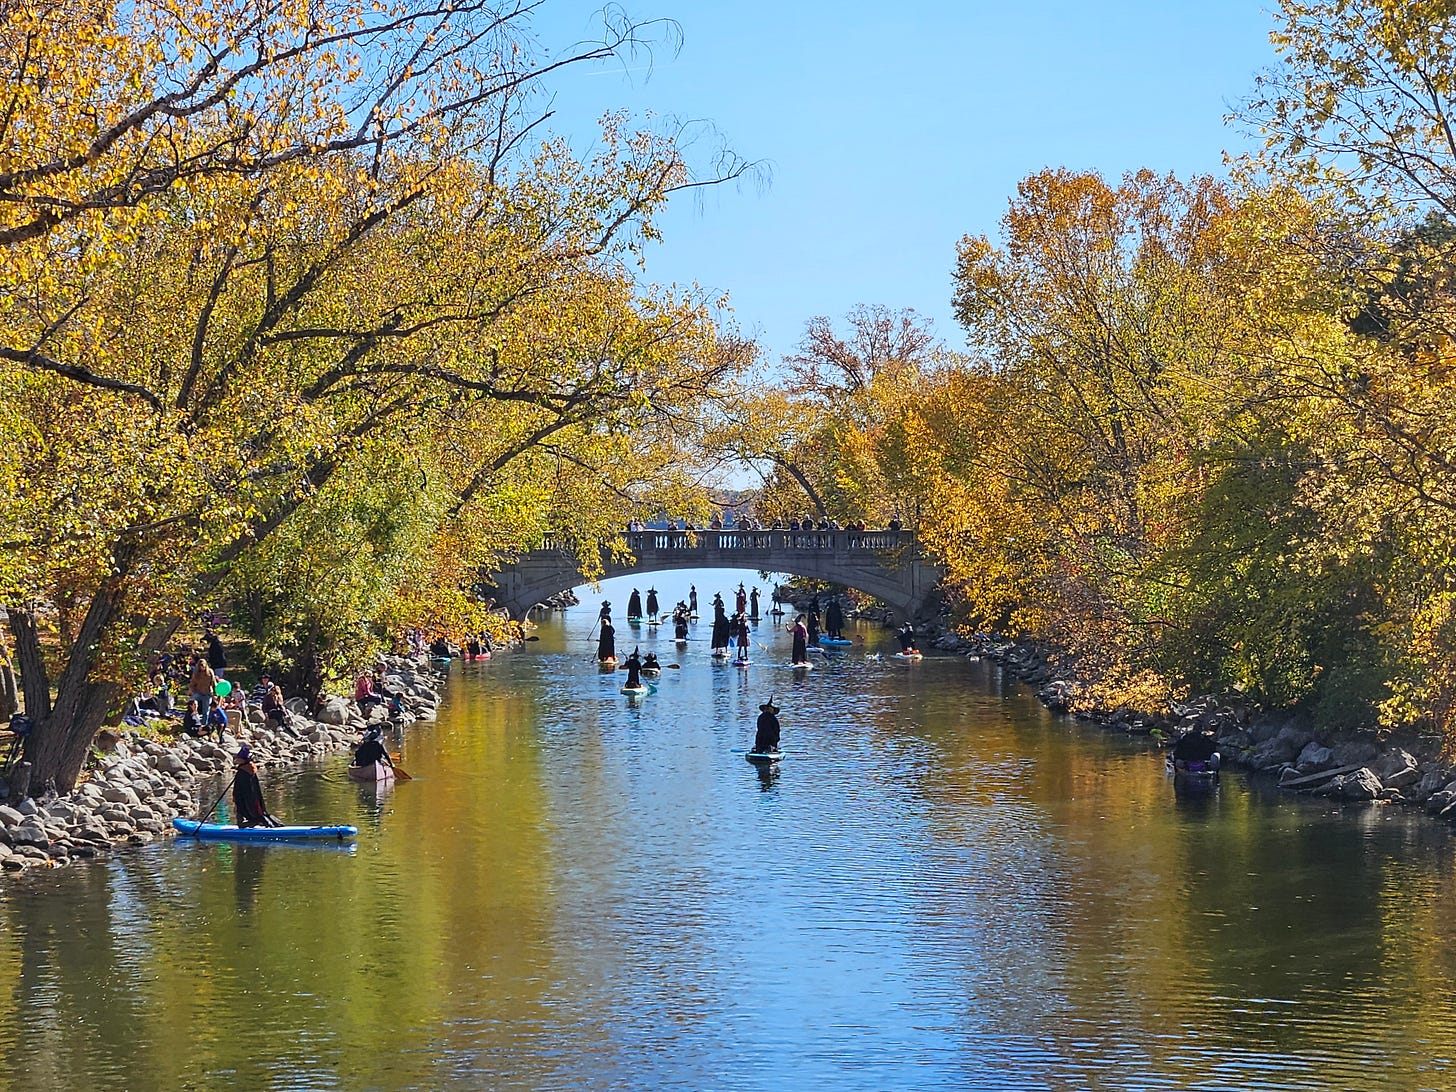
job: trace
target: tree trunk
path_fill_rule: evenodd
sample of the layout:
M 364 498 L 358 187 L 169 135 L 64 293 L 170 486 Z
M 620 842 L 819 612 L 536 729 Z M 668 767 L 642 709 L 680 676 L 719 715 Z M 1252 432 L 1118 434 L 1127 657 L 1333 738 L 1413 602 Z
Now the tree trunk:
M 15 631 L 28 712 L 44 693 L 45 713 L 39 717 L 31 713 L 34 726 L 26 744 L 24 758 L 32 764 L 32 786 L 66 792 L 73 788 L 87 758 L 93 738 L 120 697 L 121 689 L 116 681 L 93 681 L 92 676 L 100 662 L 107 632 L 124 605 L 130 558 L 117 550 L 116 571 L 103 582 L 92 597 L 59 680 L 53 705 L 44 689 L 45 677 L 32 617 L 22 612 L 23 626 Z M 28 660 L 33 660 L 39 671 L 39 678 L 32 677 L 34 670 Z
M 25 710 L 34 723 L 49 715 L 51 709 L 50 684 L 41 649 L 34 616 L 30 611 L 11 607 L 7 612 L 16 648 L 16 659 L 20 674 Z

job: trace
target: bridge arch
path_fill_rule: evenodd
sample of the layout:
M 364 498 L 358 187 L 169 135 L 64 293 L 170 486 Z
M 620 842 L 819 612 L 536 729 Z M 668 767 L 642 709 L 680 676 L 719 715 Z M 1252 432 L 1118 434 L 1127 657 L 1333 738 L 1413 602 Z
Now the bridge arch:
M 601 548 L 602 579 L 631 574 L 713 567 L 778 572 L 845 585 L 884 601 L 899 617 L 924 622 L 932 611 L 934 593 L 942 571 L 922 555 L 915 534 L 909 531 L 773 530 L 646 531 L 625 533 L 622 540 L 630 553 L 624 558 L 614 557 L 607 545 Z M 505 609 L 513 619 L 522 619 L 536 603 L 583 582 L 581 560 L 569 549 L 549 541 L 496 573 L 492 595 L 497 607 Z

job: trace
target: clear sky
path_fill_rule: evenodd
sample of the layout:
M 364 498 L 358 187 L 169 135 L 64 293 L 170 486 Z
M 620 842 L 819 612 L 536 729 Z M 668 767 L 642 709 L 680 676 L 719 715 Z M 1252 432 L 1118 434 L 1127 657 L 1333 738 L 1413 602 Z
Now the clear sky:
M 645 279 L 661 283 L 692 282 L 729 294 L 738 323 L 762 342 L 769 362 L 792 350 L 810 316 L 840 318 L 857 303 L 916 308 L 953 348 L 964 343 L 949 306 L 956 241 L 965 233 L 994 235 L 1019 179 L 1048 166 L 1097 170 L 1112 179 L 1142 167 L 1182 174 L 1222 172 L 1224 152 L 1246 151 L 1253 142 L 1222 119 L 1251 90 L 1254 73 L 1275 61 L 1267 38 L 1275 19 L 1258 0 L 1105 0 L 1101 3 L 1025 0 L 1016 4 L 928 0 L 895 5 L 841 0 L 627 1 L 624 9 L 636 19 L 667 17 L 682 27 L 681 51 L 660 50 L 651 70 L 582 69 L 557 81 L 555 126 L 579 148 L 590 147 L 593 119 L 609 107 L 712 121 L 740 155 L 769 163 L 773 178 L 767 187 L 724 187 L 671 209 L 662 222 L 667 240 L 648 251 Z M 599 2 L 547 0 L 535 24 L 545 44 L 564 44 L 590 33 Z

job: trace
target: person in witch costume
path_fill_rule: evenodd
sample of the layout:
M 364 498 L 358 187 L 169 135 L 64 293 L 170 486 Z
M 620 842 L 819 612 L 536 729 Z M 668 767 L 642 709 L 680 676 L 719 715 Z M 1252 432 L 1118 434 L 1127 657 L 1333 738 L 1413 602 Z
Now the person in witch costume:
M 242 828 L 261 826 L 266 827 L 277 827 L 283 824 L 268 812 L 264 803 L 256 764 L 253 762 L 249 745 L 243 742 L 236 755 L 237 770 L 233 786 L 233 802 L 236 814 L 237 825 Z
M 757 720 L 753 750 L 755 754 L 776 754 L 780 748 L 780 723 L 777 716 L 780 708 L 771 699 L 760 705 L 760 714 Z

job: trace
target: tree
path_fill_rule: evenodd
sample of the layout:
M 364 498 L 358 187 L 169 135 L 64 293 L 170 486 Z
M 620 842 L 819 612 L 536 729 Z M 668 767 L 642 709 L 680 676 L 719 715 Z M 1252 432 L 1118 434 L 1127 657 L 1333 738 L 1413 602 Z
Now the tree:
M 678 150 L 674 132 L 631 132 L 609 117 L 597 158 L 581 163 L 559 142 L 528 144 L 543 116 L 530 114 L 522 93 L 551 68 L 637 45 L 637 27 L 616 26 L 605 43 L 542 65 L 517 37 L 530 6 L 401 7 L 387 17 L 343 4 L 297 7 L 239 3 L 186 19 L 161 1 L 123 10 L 36 7 L 8 38 L 10 116 L 0 181 L 12 198 L 0 236 L 4 283 L 14 289 L 0 305 L 0 379 L 25 421 L 25 474 L 6 477 L 4 585 L 28 706 L 39 722 L 26 750 L 38 780 L 69 786 L 135 658 L 162 640 L 190 604 L 219 590 L 240 561 L 281 530 L 308 542 L 294 516 L 321 519 L 362 458 L 409 457 L 410 445 L 474 414 L 500 414 L 518 429 L 486 458 L 449 476 L 457 505 L 474 502 L 501 468 L 546 437 L 591 436 L 681 408 L 681 399 L 737 364 L 731 353 L 691 354 L 714 341 L 701 301 L 635 298 L 619 262 L 653 235 L 652 214 L 675 190 L 700 184 Z M 77 20 L 118 51 L 117 67 L 88 78 L 80 65 L 53 80 L 36 60 L 60 19 Z M 23 128 L 67 111 L 84 92 L 83 133 L 57 136 L 76 145 L 21 163 Z M 72 604 L 54 679 L 42 653 L 40 605 Z M 643 378 L 667 351 L 682 351 L 660 385 Z M 584 341 L 613 323 L 638 340 Z M 559 336 L 573 322 L 584 336 L 573 346 Z M 594 441 L 559 448 L 584 460 Z M 378 527 L 359 519 L 359 541 Z

